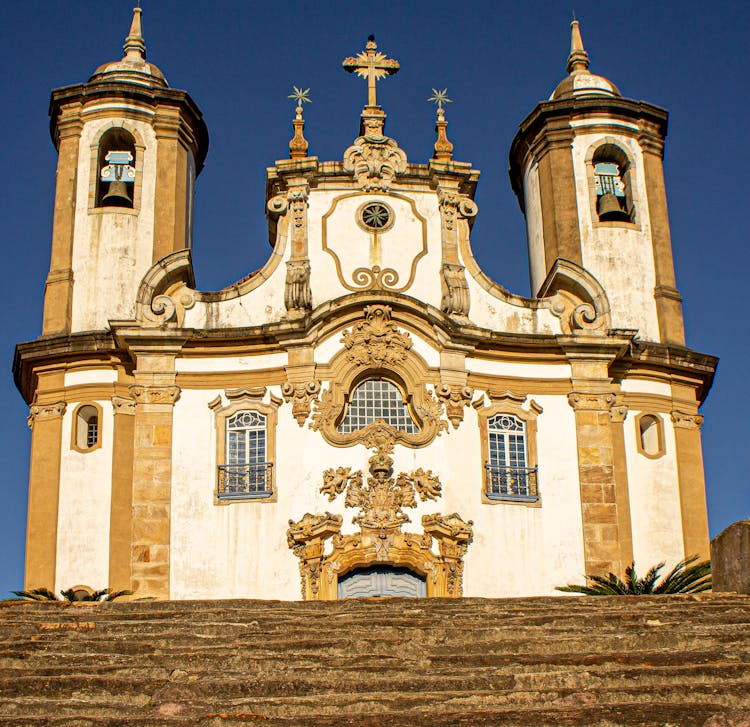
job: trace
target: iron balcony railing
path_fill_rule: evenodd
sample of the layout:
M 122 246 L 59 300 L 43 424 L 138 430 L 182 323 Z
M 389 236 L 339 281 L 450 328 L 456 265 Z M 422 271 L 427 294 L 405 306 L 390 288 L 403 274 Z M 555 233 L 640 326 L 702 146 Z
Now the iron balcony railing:
M 273 494 L 272 485 L 272 462 L 262 462 L 261 463 L 230 465 L 218 465 L 218 499 L 227 499 L 261 498 L 269 497 Z
M 485 491 L 488 498 L 493 499 L 524 501 L 538 501 L 537 468 L 502 467 L 485 464 Z

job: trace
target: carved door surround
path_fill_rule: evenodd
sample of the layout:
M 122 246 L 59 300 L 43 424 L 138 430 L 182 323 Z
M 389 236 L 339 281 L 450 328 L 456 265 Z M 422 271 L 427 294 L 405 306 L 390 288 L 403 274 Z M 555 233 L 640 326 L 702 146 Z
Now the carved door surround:
M 472 521 L 465 522 L 458 513 L 423 515 L 422 520 L 423 534 L 403 532 L 401 527 L 411 521 L 404 508 L 415 508 L 418 500 L 436 500 L 441 494 L 442 486 L 437 476 L 420 468 L 408 474 L 402 472 L 394 477 L 392 453 L 395 441 L 389 428 L 381 428 L 380 435 L 371 443 L 376 452 L 369 458 L 369 474 L 366 485 L 361 471 L 352 472 L 347 466 L 324 471 L 321 491 L 332 501 L 345 493 L 345 506 L 360 509 L 352 521 L 360 527 L 360 532 L 346 535 L 341 533 L 343 518 L 337 514 L 306 514 L 298 521 L 290 520 L 287 535 L 288 545 L 299 559 L 303 600 L 335 600 L 338 596 L 338 578 L 352 571 L 379 564 L 406 568 L 426 579 L 427 597 L 460 597 L 462 593 L 463 557 L 472 537 Z M 437 544 L 438 552 L 433 552 L 433 539 Z M 326 552 L 329 539 L 332 548 Z
M 428 368 L 421 357 L 412 350 L 413 343 L 410 334 L 400 330 L 391 319 L 391 307 L 383 305 L 372 305 L 363 308 L 364 319 L 345 331 L 341 339 L 344 348 L 332 360 L 328 386 L 315 401 L 315 409 L 310 427 L 320 432 L 327 442 L 336 446 L 344 447 L 362 443 L 369 447 L 375 446 L 372 442 L 380 430 L 387 429 L 395 442 L 415 448 L 429 444 L 442 432 L 447 430 L 448 424 L 442 417 L 443 404 L 426 385 L 431 382 Z M 338 431 L 338 425 L 344 413 L 351 394 L 360 382 L 373 377 L 381 377 L 390 380 L 400 388 L 419 428 L 417 434 L 399 430 L 379 420 L 357 431 L 345 434 Z

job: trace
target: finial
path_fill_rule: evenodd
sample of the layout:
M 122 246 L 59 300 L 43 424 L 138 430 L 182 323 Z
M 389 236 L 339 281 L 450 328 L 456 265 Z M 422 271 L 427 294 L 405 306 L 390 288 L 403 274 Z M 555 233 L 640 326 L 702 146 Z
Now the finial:
M 297 104 L 295 111 L 296 115 L 293 121 L 294 135 L 289 144 L 290 158 L 294 159 L 307 157 L 309 145 L 303 134 L 304 124 L 303 115 L 303 103 L 312 103 L 310 96 L 310 87 L 304 90 L 300 87 L 293 86 L 293 92 L 287 96 L 289 98 L 295 100 Z
M 140 62 L 145 61 L 146 57 L 146 46 L 142 35 L 141 20 L 142 9 L 140 7 L 140 1 L 133 11 L 133 18 L 129 34 L 126 38 L 123 48 L 124 52 L 124 60 Z
M 378 51 L 373 35 L 370 35 L 367 41 L 365 51 L 359 53 L 354 57 L 347 57 L 343 62 L 343 66 L 346 71 L 367 79 L 368 87 L 368 107 L 377 107 L 376 90 L 376 82 L 388 75 L 393 75 L 401 68 L 398 61 L 387 58 L 383 53 Z
M 568 57 L 566 70 L 569 74 L 579 71 L 584 71 L 588 70 L 590 64 L 588 55 L 584 48 L 578 21 L 574 19 L 571 24 L 571 40 L 570 53 Z
M 428 102 L 434 102 L 437 107 L 437 119 L 435 127 L 438 137 L 434 146 L 434 151 L 433 158 L 440 160 L 452 160 L 453 144 L 448 140 L 446 132 L 448 123 L 445 119 L 443 104 L 453 102 L 447 95 L 447 88 L 440 90 L 433 88 L 433 95 L 428 98 Z

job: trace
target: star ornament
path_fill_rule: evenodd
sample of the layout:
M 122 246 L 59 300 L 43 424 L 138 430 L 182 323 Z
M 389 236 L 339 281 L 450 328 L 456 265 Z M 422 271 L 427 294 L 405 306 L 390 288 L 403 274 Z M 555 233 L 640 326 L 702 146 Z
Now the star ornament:
M 293 86 L 293 93 L 288 95 L 288 98 L 296 100 L 298 106 L 302 106 L 303 103 L 311 103 L 312 101 L 309 96 L 310 92 L 310 88 L 304 89 Z
M 452 100 L 447 97 L 447 88 L 440 90 L 432 88 L 433 95 L 427 99 L 429 103 L 430 102 L 436 103 L 437 107 L 442 110 L 444 104 L 452 102 Z

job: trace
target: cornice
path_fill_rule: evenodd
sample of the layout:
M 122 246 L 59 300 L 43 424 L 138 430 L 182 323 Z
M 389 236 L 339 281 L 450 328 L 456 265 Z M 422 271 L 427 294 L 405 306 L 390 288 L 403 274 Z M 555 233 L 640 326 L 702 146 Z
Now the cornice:
M 644 101 L 637 101 L 620 97 L 591 97 L 540 101 L 520 124 L 509 151 L 509 174 L 512 188 L 524 210 L 523 174 L 528 154 L 538 151 L 540 135 L 545 134 L 553 144 L 565 144 L 567 137 L 571 142 L 576 130 L 570 127 L 570 122 L 574 120 L 605 117 L 638 123 L 638 128 L 626 133 L 638 138 L 642 145 L 654 150 L 662 149 L 668 126 L 668 112 L 662 108 Z
M 58 146 L 58 118 L 64 108 L 72 104 L 78 104 L 81 110 L 85 110 L 85 105 L 103 99 L 122 100 L 148 107 L 158 112 L 158 107 L 179 107 L 182 115 L 191 131 L 192 141 L 195 148 L 196 174 L 202 170 L 209 145 L 208 130 L 199 107 L 186 91 L 164 87 L 155 87 L 123 82 L 92 82 L 61 87 L 52 91 L 49 110 L 50 122 L 50 133 L 54 144 Z

